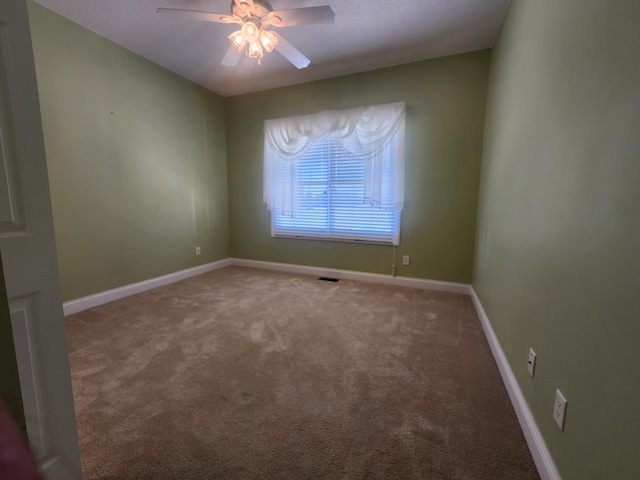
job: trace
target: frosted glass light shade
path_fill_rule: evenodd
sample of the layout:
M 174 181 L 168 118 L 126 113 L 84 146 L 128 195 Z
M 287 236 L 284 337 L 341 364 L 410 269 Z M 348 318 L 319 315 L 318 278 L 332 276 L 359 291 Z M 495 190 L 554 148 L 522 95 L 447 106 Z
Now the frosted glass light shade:
M 231 41 L 234 46 L 235 46 L 240 52 L 245 45 L 246 45 L 247 41 L 243 34 L 242 30 L 237 30 L 239 31 L 234 32 L 228 37 Z
M 260 30 L 253 22 L 247 21 L 242 27 L 242 32 L 247 42 L 250 43 L 256 42 L 259 38 Z
M 278 42 L 278 38 L 273 32 L 265 30 L 261 30 L 260 35 L 260 41 L 262 45 L 267 52 L 272 52 Z
M 247 56 L 253 58 L 261 58 L 263 55 L 263 50 L 259 42 L 255 40 L 255 42 L 250 43 L 247 50 Z

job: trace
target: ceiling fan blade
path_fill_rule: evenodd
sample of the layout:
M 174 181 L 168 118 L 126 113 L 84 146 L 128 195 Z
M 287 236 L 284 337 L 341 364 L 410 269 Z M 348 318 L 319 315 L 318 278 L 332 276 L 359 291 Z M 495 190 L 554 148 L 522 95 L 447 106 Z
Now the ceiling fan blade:
M 310 64 L 310 60 L 294 47 L 280 35 L 276 32 L 273 32 L 278 39 L 275 49 L 297 68 L 300 69 L 306 68 Z
M 174 15 L 203 21 L 225 23 L 242 23 L 241 19 L 230 15 L 218 13 L 189 10 L 168 8 L 161 8 L 156 9 L 158 14 L 167 15 Z
M 300 8 L 270 12 L 263 23 L 267 23 L 276 27 L 280 27 L 293 26 L 307 24 L 322 24 L 333 23 L 335 18 L 335 14 L 330 6 L 318 6 L 312 7 Z
M 236 65 L 239 61 L 242 55 L 242 50 L 239 51 L 234 45 L 231 45 L 227 51 L 221 63 L 223 66 L 232 67 Z

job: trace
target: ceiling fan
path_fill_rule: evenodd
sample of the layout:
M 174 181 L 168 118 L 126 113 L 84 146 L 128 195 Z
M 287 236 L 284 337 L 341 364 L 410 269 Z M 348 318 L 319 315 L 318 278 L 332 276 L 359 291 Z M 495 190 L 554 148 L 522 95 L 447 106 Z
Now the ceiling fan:
M 301 25 L 333 23 L 335 15 L 330 6 L 322 6 L 298 8 L 275 11 L 267 0 L 233 0 L 231 4 L 231 15 L 226 14 L 171 8 L 158 8 L 157 14 L 179 15 L 203 21 L 223 23 L 236 23 L 242 27 L 230 35 L 231 44 L 221 63 L 225 66 L 235 66 L 244 52 L 247 57 L 257 58 L 259 63 L 264 51 L 271 52 L 275 49 L 290 62 L 299 69 L 305 68 L 310 64 L 310 60 L 288 42 L 278 33 L 269 28 L 274 27 L 284 27 Z

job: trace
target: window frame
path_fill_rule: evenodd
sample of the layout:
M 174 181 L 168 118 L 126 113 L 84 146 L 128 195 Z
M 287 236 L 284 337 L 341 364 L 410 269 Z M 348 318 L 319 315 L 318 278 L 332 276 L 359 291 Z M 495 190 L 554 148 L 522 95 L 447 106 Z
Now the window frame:
M 329 154 L 326 158 L 328 164 L 326 168 L 328 173 L 325 182 L 316 182 L 318 186 L 324 184 L 328 195 L 325 233 L 321 234 L 310 233 L 311 228 L 306 233 L 303 226 L 297 226 L 299 234 L 295 232 L 296 227 L 292 227 L 290 232 L 281 232 L 287 228 L 277 229 L 277 217 L 287 217 L 274 210 L 270 211 L 271 238 L 282 238 L 339 242 L 350 243 L 379 245 L 400 246 L 401 210 L 384 210 L 391 212 L 393 219 L 388 224 L 392 229 L 388 239 L 376 239 L 374 235 L 367 235 L 365 230 L 354 230 L 354 234 L 341 236 L 330 228 L 336 211 L 331 206 L 331 192 L 338 181 L 335 177 L 334 163 L 340 161 L 340 156 Z M 329 145 L 336 141 L 330 134 L 324 138 L 316 141 L 310 149 L 311 150 L 319 144 L 323 147 L 328 147 L 332 153 L 334 149 L 340 148 L 339 145 Z M 361 156 L 353 155 L 343 149 L 342 155 L 348 154 L 355 161 L 365 161 Z M 360 182 L 364 185 L 364 172 Z M 393 151 L 389 148 L 388 155 L 393 155 Z M 371 210 L 378 208 L 370 205 Z M 309 151 L 299 157 L 304 157 Z M 297 172 L 297 168 L 293 168 L 294 172 Z

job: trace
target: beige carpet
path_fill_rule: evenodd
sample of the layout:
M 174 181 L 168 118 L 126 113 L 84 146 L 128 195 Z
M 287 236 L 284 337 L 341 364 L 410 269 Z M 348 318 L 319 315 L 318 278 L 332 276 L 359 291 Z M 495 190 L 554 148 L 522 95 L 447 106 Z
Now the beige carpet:
M 311 277 L 232 267 L 167 286 L 68 317 L 67 321 L 73 384 L 85 479 L 514 479 L 539 479 L 469 297 L 348 281 L 329 283 Z

